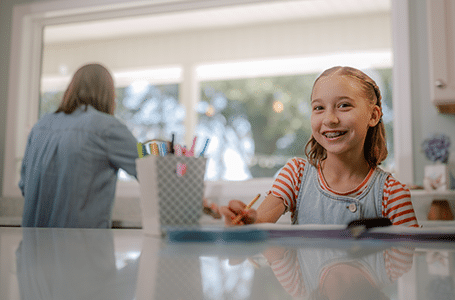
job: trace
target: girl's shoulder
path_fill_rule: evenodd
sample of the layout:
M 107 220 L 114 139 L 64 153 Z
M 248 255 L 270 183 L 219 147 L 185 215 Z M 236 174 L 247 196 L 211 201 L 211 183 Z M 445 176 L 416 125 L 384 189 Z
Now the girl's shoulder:
M 294 158 L 290 158 L 278 173 L 281 175 L 285 175 L 286 174 L 296 178 L 299 178 L 307 167 L 312 165 L 305 159 L 300 157 L 292 157 Z
M 299 157 L 292 157 L 294 158 L 290 158 L 287 162 L 286 165 L 292 166 L 300 168 L 305 168 L 306 165 L 309 165 L 309 163 L 306 159 Z
M 405 195 L 410 194 L 409 188 L 404 184 L 402 183 L 391 174 L 387 172 L 383 171 L 384 172 L 385 172 L 387 177 L 386 177 L 384 185 L 384 191 L 390 194 L 395 194 L 397 193 Z
M 304 170 L 306 166 L 310 165 L 310 164 L 306 159 L 299 157 L 293 157 L 288 160 L 283 168 L 287 168 L 299 173 L 299 171 L 303 171 Z

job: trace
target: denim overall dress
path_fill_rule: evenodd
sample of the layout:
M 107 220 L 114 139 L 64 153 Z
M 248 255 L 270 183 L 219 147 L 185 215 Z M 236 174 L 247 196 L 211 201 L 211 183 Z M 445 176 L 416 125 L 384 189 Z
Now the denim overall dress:
M 390 174 L 378 168 L 376 168 L 368 185 L 362 193 L 354 197 L 348 196 L 337 195 L 323 189 L 318 181 L 318 169 L 309 163 L 307 163 L 302 176 L 302 180 L 296 203 L 296 209 L 292 219 L 292 224 L 347 224 L 352 221 L 363 218 L 369 218 L 382 217 L 382 204 L 384 184 L 387 178 Z
M 392 282 L 387 273 L 383 250 L 381 251 L 367 255 L 353 256 L 353 254 L 348 251 L 344 251 L 340 249 L 321 248 L 316 251 L 312 248 L 303 248 L 298 250 L 297 255 L 300 267 L 302 279 L 301 280 L 305 290 L 310 293 L 318 288 L 323 269 L 328 266 L 344 263 L 347 264 L 354 262 L 357 264 L 362 266 L 364 271 L 368 273 L 376 284 L 381 287 L 390 284 Z

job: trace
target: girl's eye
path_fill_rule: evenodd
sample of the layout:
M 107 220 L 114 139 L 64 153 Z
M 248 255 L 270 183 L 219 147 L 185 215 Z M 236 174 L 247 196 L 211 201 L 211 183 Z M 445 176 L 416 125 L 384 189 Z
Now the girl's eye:
M 338 106 L 341 108 L 346 108 L 352 106 L 350 103 L 342 103 Z
M 314 106 L 313 109 L 315 111 L 319 111 L 323 109 L 323 107 L 321 106 Z

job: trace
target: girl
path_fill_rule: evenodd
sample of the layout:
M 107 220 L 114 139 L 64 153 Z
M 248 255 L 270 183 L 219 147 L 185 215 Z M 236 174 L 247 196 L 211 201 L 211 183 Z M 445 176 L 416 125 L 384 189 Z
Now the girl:
M 125 125 L 113 116 L 115 107 L 115 91 L 112 77 L 106 68 L 98 64 L 88 64 L 78 69 L 64 94 L 62 101 L 55 113 L 48 114 L 38 121 L 30 132 L 22 166 L 19 186 L 25 199 L 22 223 L 23 227 L 65 227 L 110 228 L 118 169 L 122 168 L 131 175 L 136 176 L 137 141 Z
M 293 224 L 347 224 L 353 220 L 364 218 L 383 217 L 389 218 L 393 225 L 418 226 L 412 205 L 409 190 L 388 173 L 377 167 L 387 156 L 384 124 L 382 122 L 381 95 L 378 87 L 372 79 L 359 70 L 349 67 L 334 67 L 323 72 L 316 80 L 313 87 L 311 98 L 312 113 L 311 118 L 312 135 L 305 149 L 307 159 L 293 157 L 281 170 L 267 196 L 257 210 L 245 210 L 245 204 L 237 200 L 231 200 L 228 207 L 221 207 L 220 211 L 225 217 L 226 226 L 264 222 L 276 222 L 284 212 L 290 211 Z M 239 214 L 243 214 L 243 220 L 233 225 L 232 221 Z

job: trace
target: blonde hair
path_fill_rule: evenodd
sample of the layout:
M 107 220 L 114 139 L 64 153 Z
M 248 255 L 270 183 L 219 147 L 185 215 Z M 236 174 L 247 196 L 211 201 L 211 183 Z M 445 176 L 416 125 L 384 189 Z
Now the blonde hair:
M 364 155 L 370 167 L 374 168 L 386 159 L 388 153 L 385 134 L 385 128 L 382 119 L 381 94 L 379 88 L 373 79 L 372 79 L 360 70 L 350 67 L 345 67 L 337 66 L 326 70 L 316 79 L 313 85 L 313 88 L 320 78 L 334 74 L 351 78 L 356 80 L 361 86 L 365 97 L 373 104 L 377 105 L 381 110 L 381 118 L 377 125 L 368 129 L 364 144 Z M 310 163 L 315 166 L 322 160 L 326 159 L 327 155 L 326 151 L 315 139 L 312 134 L 305 147 L 305 153 Z
M 112 77 L 108 70 L 103 66 L 96 63 L 84 65 L 77 70 L 65 92 L 61 103 L 55 113 L 62 112 L 66 114 L 70 114 L 83 104 L 87 107 L 89 104 L 99 111 L 113 115 L 115 106 L 115 91 Z

